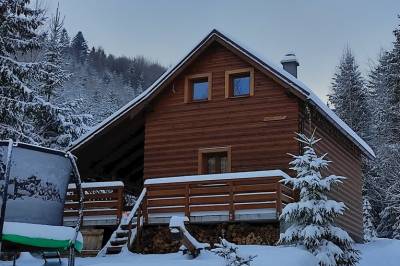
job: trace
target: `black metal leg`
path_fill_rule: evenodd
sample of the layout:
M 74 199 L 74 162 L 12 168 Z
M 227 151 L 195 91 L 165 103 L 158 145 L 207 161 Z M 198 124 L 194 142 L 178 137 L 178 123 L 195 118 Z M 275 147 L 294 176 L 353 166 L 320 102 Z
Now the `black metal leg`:
M 45 266 L 47 264 L 47 260 L 44 252 L 42 252 L 42 257 L 45 263 L 44 262 Z
M 60 252 L 58 250 L 57 253 L 60 266 L 62 264 Z
M 14 253 L 13 256 L 13 266 L 16 266 L 16 253 Z
M 75 250 L 73 246 L 71 246 L 69 252 L 68 266 L 74 266 L 75 264 Z

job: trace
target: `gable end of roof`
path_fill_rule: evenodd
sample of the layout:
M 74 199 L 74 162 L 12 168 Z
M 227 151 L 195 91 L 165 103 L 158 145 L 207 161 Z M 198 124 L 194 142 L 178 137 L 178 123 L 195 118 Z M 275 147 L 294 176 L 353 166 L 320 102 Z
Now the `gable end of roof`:
M 145 101 L 150 97 L 177 71 L 195 54 L 207 43 L 211 43 L 216 40 L 221 40 L 274 75 L 283 82 L 301 94 L 307 100 L 329 121 L 358 147 L 370 158 L 375 158 L 375 154 L 369 145 L 360 137 L 342 120 L 307 86 L 299 80 L 269 60 L 242 45 L 239 44 L 217 30 L 215 28 L 181 59 L 178 63 L 171 67 L 147 89 L 112 115 L 96 126 L 90 131 L 74 142 L 68 148 L 69 152 L 77 149 L 94 137 L 103 130 L 116 121 L 122 118 L 139 104 Z

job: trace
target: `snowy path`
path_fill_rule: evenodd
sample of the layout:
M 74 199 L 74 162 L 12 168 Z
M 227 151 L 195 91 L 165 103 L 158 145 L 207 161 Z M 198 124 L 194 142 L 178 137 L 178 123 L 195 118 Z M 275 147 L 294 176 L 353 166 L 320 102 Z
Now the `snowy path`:
M 191 259 L 178 253 L 159 255 L 143 255 L 128 253 L 100 258 L 77 258 L 76 266 L 130 266 L 134 265 L 147 266 L 224 266 L 224 260 L 209 252 L 203 252 L 197 259 Z M 251 266 L 310 266 L 315 265 L 315 258 L 306 252 L 298 248 L 282 247 L 260 246 L 239 246 L 240 253 L 246 254 L 257 255 Z M 362 251 L 362 259 L 359 266 L 374 266 L 378 265 L 393 266 L 398 266 L 400 259 L 400 241 L 381 239 L 374 242 L 356 246 Z M 25 253 L 17 262 L 17 266 L 42 266 L 44 261 L 33 258 L 30 254 Z M 11 266 L 12 262 L 0 262 L 0 266 Z M 59 265 L 55 260 L 54 263 L 49 263 L 48 266 L 54 266 Z M 66 260 L 63 260 L 63 266 L 67 265 Z

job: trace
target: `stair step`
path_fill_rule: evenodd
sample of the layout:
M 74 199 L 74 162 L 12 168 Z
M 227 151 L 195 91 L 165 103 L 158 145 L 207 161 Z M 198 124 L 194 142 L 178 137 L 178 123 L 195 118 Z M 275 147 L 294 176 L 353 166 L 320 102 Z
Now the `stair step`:
M 124 246 L 125 245 L 120 245 L 118 246 L 111 246 L 107 247 L 106 254 L 116 254 L 120 253 L 122 249 Z
M 110 245 L 113 246 L 125 245 L 127 243 L 128 239 L 129 238 L 124 237 L 126 238 L 117 238 L 110 241 Z
M 121 224 L 120 227 L 120 229 L 125 230 L 129 230 L 129 224 Z M 134 226 L 136 225 L 132 224 L 132 228 L 136 227 Z
M 119 230 L 121 231 L 116 231 L 115 233 L 117 238 L 128 237 L 129 233 L 129 230 Z

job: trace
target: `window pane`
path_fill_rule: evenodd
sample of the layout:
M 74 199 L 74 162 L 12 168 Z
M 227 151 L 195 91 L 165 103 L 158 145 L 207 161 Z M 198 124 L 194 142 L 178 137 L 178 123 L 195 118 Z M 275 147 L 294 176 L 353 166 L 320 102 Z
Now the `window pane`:
M 208 169 L 207 173 L 210 174 L 216 173 L 216 158 L 214 157 L 209 157 L 207 160 L 207 165 Z
M 221 163 L 220 167 L 221 171 L 221 173 L 225 173 L 228 172 L 227 165 L 227 157 L 221 157 L 220 163 Z
M 192 89 L 193 93 L 192 96 L 192 100 L 196 101 L 197 100 L 207 100 L 208 98 L 208 80 L 203 80 L 199 81 L 193 81 L 192 85 Z
M 233 92 L 233 96 L 238 96 L 249 95 L 250 93 L 250 77 L 247 73 L 247 75 L 237 76 L 232 78 Z

